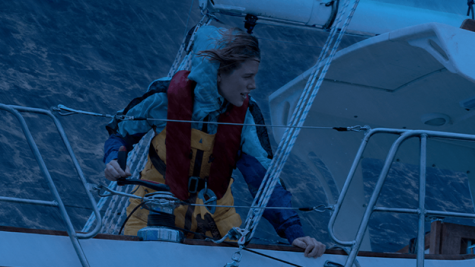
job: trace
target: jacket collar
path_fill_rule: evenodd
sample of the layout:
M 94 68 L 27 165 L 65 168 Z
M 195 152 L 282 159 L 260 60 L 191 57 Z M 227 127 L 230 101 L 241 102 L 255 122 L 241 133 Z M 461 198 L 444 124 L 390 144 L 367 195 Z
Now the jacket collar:
M 196 32 L 192 52 L 193 54 L 191 71 L 187 79 L 194 80 L 197 84 L 194 91 L 195 97 L 194 112 L 198 111 L 206 113 L 210 113 L 216 111 L 221 111 L 221 108 L 227 107 L 227 101 L 218 93 L 217 82 L 217 78 L 219 63 L 215 61 L 210 61 L 206 58 L 200 56 L 196 56 L 197 53 L 204 50 L 213 49 L 217 47 L 217 42 L 222 36 L 219 29 L 213 26 L 203 26 Z

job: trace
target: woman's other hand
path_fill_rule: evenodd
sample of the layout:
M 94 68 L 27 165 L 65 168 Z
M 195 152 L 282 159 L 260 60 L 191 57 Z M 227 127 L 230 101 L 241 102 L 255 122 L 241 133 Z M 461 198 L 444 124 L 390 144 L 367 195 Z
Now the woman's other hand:
M 322 256 L 325 251 L 326 247 L 325 245 L 315 239 L 308 236 L 304 237 L 302 237 L 295 239 L 292 243 L 293 246 L 299 247 L 305 249 L 304 256 L 307 257 L 311 257 L 316 258 Z

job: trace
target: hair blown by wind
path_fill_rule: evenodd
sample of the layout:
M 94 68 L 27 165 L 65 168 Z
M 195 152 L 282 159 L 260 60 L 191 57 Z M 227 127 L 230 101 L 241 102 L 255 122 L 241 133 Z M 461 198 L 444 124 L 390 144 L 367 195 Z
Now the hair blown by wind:
M 222 73 L 227 73 L 231 72 L 240 66 L 241 63 L 248 59 L 255 59 L 260 60 L 260 50 L 257 38 L 245 32 L 238 28 L 232 28 L 230 29 L 223 29 L 219 31 L 222 36 L 221 40 L 217 40 L 217 49 L 204 50 L 197 53 L 198 56 L 205 57 L 212 61 L 218 61 L 220 64 L 219 71 Z

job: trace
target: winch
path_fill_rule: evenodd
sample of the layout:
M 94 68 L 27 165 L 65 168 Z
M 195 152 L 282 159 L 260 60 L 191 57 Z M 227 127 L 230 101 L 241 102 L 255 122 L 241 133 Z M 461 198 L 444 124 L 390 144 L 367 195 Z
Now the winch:
M 183 243 L 184 235 L 182 231 L 175 229 L 175 218 L 174 211 L 177 206 L 179 206 L 180 201 L 169 191 L 159 191 L 145 195 L 144 201 L 149 208 L 150 212 L 148 217 L 147 226 L 138 231 L 137 236 L 144 241 L 165 241 Z
M 94 189 L 99 191 L 98 195 L 102 197 L 109 197 L 112 195 L 119 195 L 125 197 L 140 199 L 143 201 L 143 205 L 150 210 L 147 223 L 147 226 L 139 230 L 137 235 L 141 241 L 164 241 L 182 243 L 184 238 L 184 233 L 175 227 L 175 218 L 174 211 L 182 202 L 171 193 L 168 185 L 145 180 L 121 178 L 117 180 L 117 185 L 121 186 L 130 184 L 144 186 L 156 191 L 143 196 L 143 198 L 135 195 L 117 191 L 100 185 L 95 185 Z M 107 191 L 111 194 L 105 194 L 100 192 L 102 190 Z M 135 209 L 129 216 L 134 213 Z M 127 221 L 128 217 L 124 223 Z

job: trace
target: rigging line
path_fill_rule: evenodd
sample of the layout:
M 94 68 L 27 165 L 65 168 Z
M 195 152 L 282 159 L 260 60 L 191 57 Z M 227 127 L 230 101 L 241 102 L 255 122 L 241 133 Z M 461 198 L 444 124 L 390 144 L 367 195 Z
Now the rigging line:
M 298 126 L 302 126 L 309 111 L 311 105 L 315 97 L 318 92 L 323 80 L 330 65 L 337 48 L 340 43 L 344 33 L 352 18 L 360 0 L 355 0 L 353 7 L 348 15 L 328 57 L 326 57 L 327 47 L 320 56 L 317 64 L 320 66 L 309 81 L 311 80 L 311 85 L 307 87 L 312 89 L 308 100 L 306 96 L 309 92 L 304 92 L 300 98 L 297 110 L 292 117 L 292 124 L 298 124 Z M 257 194 L 253 202 L 253 206 L 266 206 L 272 192 L 268 190 L 275 185 L 277 178 L 281 172 L 289 154 L 299 133 L 299 130 L 287 129 L 277 151 L 276 155 L 271 164 L 272 172 L 266 174 Z M 255 214 L 250 212 L 245 222 L 246 226 L 245 229 L 250 231 L 251 239 L 262 215 L 262 210 Z M 337 23 L 332 29 L 332 33 L 325 44 L 332 43 L 336 32 L 335 30 L 341 22 L 344 14 L 351 0 L 347 0 L 344 7 L 338 16 Z M 314 87 L 314 81 L 318 75 L 318 81 Z M 306 109 L 302 109 L 304 104 Z
M 262 197 L 262 195 L 267 195 L 262 191 L 268 191 L 266 190 L 269 185 L 269 183 L 272 184 L 271 178 L 268 177 L 272 176 L 268 173 L 267 173 L 255 198 L 252 205 L 255 206 L 261 206 L 261 199 L 266 197 Z M 301 110 L 301 106 L 307 96 L 309 92 L 309 83 L 307 82 L 306 86 L 303 93 L 299 100 L 296 110 L 293 115 L 290 123 L 292 126 L 296 124 L 296 117 L 298 117 Z M 323 49 L 321 51 L 319 57 L 317 61 L 318 66 L 320 67 L 320 62 L 323 55 L 327 53 L 329 44 L 329 39 L 333 37 L 336 27 L 336 26 L 331 29 L 330 37 L 325 44 Z M 246 220 L 246 230 L 250 227 L 254 226 L 255 220 L 255 214 L 250 211 Z M 272 169 L 275 167 L 276 163 L 276 158 L 280 158 L 281 150 L 288 144 L 285 141 L 282 147 L 282 140 L 280 144 L 275 157 L 271 164 Z M 284 139 L 288 137 L 290 131 L 290 135 L 294 134 L 293 133 L 292 129 L 287 128 L 284 134 Z M 317 68 L 311 76 L 315 76 L 317 71 L 320 71 Z M 277 166 L 282 162 L 278 161 Z M 340 21 L 341 14 L 340 12 L 339 17 Z M 261 217 L 257 216 L 259 218 Z
M 322 64 L 322 60 L 326 55 L 328 51 L 329 45 L 329 40 L 333 39 L 336 31 L 337 26 L 333 26 L 331 30 L 330 36 L 325 43 L 324 47 L 321 51 L 317 63 L 318 68 L 312 73 L 312 84 L 313 86 L 313 81 L 320 70 Z M 296 110 L 293 115 L 290 123 L 292 126 L 297 124 L 298 126 L 297 120 L 301 112 L 302 104 L 306 102 L 311 86 L 310 87 L 308 81 L 303 93 L 298 102 Z M 269 183 L 272 184 L 272 178 L 268 178 L 275 174 L 273 171 L 271 175 L 267 173 L 255 198 L 253 202 L 253 206 L 260 206 L 262 201 L 261 197 L 267 193 L 267 192 L 264 193 L 269 185 Z M 277 162 L 275 158 L 280 158 L 281 150 L 285 150 L 287 146 L 288 142 L 284 141 L 284 142 L 281 141 L 275 157 L 271 164 L 271 168 L 274 169 L 275 165 L 279 166 L 281 163 L 281 161 Z M 251 221 L 255 219 L 254 214 L 250 212 L 246 221 L 246 230 L 250 225 Z M 294 129 L 287 128 L 284 134 L 284 139 L 294 134 Z M 337 25 L 339 25 L 342 15 L 342 11 L 338 15 L 338 19 Z M 261 216 L 256 216 L 259 218 Z M 254 225 L 254 222 L 251 223 Z M 263 190 L 261 189 L 266 188 Z

